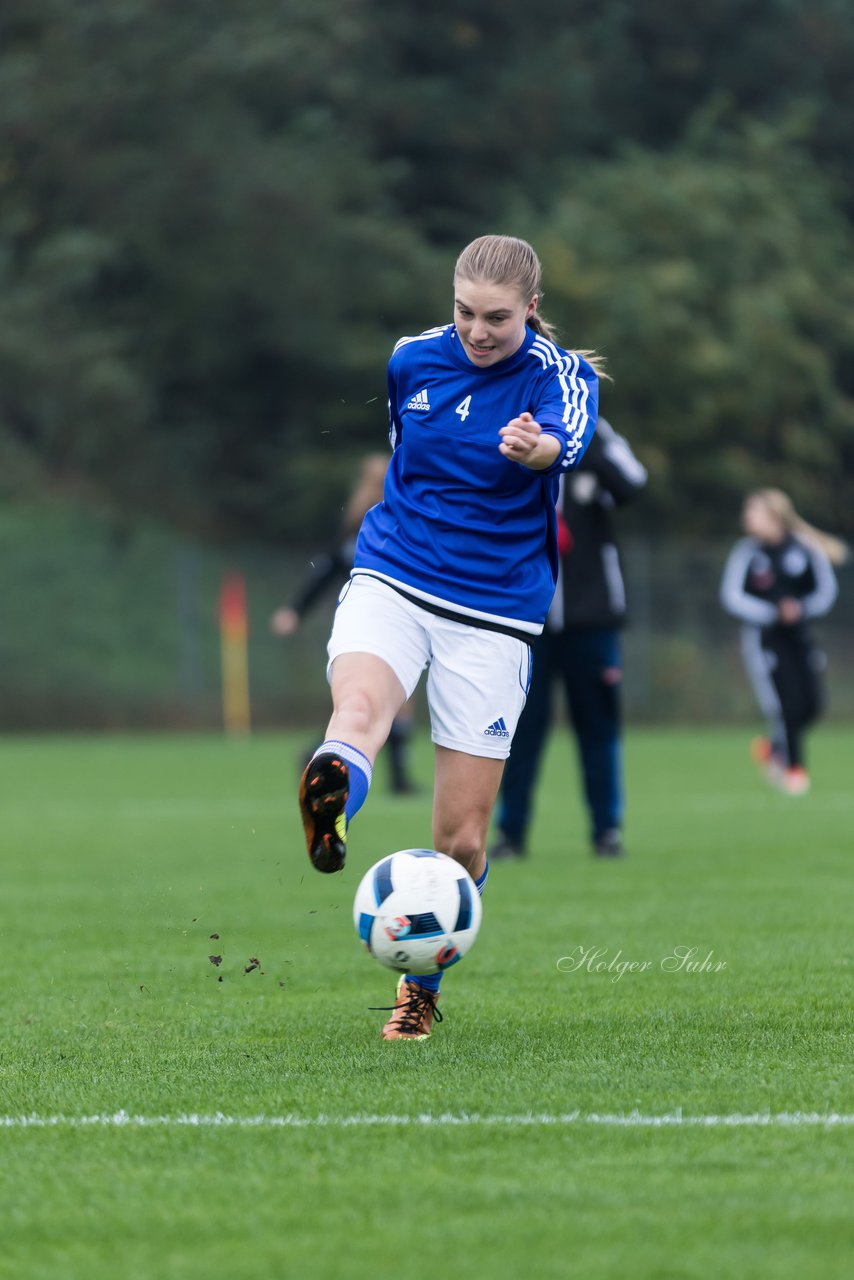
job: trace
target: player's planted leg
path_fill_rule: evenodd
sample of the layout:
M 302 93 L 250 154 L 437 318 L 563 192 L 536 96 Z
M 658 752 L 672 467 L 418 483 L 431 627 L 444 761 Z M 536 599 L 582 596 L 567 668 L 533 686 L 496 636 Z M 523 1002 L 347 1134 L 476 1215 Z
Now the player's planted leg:
M 395 1005 L 391 1007 L 391 1016 L 383 1028 L 381 1035 L 383 1040 L 415 1039 L 422 1040 L 430 1037 L 433 1021 L 440 1022 L 444 1019 L 438 1008 L 439 990 L 443 972 L 431 975 L 405 974 L 397 985 Z M 482 899 L 489 871 L 488 862 L 475 884 L 478 894 Z

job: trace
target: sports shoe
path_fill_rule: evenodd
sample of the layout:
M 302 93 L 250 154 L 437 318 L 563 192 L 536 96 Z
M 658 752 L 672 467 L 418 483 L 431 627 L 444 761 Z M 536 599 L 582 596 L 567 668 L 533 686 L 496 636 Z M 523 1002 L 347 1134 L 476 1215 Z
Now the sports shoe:
M 392 1015 L 383 1028 L 382 1040 L 398 1040 L 402 1039 L 421 1040 L 429 1038 L 434 1018 L 437 1023 L 443 1020 L 442 1015 L 437 1006 L 438 994 L 419 986 L 416 982 L 401 976 L 396 993 L 396 1004 L 391 1007 Z
M 780 758 L 774 751 L 772 744 L 766 737 L 756 737 L 751 741 L 750 748 L 751 757 L 758 767 L 768 783 L 773 786 L 781 786 L 784 772 L 784 765 Z
M 343 869 L 346 855 L 346 826 L 345 807 L 349 792 L 349 769 L 346 763 L 333 753 L 324 753 L 311 760 L 303 773 L 299 788 L 299 803 L 305 834 L 308 855 L 315 869 L 324 873 L 332 873 Z
M 526 850 L 522 844 L 513 840 L 503 833 L 499 833 L 493 844 L 489 847 L 487 856 L 490 861 L 504 859 L 519 859 L 526 857 Z
M 595 856 L 609 858 L 624 856 L 626 852 L 622 839 L 621 833 L 618 828 L 608 828 L 593 840 L 593 852 Z
M 784 792 L 791 795 L 803 795 L 810 789 L 810 778 L 805 769 L 799 766 L 794 766 L 783 771 L 780 778 L 779 785 Z

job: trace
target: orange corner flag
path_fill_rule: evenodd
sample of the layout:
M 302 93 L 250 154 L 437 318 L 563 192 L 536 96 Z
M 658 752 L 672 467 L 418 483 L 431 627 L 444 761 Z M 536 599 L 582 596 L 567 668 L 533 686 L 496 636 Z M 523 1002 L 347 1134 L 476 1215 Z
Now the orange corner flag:
M 225 575 L 221 585 L 219 607 L 222 667 L 223 715 L 226 733 L 245 736 L 250 732 L 250 706 L 248 668 L 248 623 L 245 580 L 241 574 L 231 572 Z

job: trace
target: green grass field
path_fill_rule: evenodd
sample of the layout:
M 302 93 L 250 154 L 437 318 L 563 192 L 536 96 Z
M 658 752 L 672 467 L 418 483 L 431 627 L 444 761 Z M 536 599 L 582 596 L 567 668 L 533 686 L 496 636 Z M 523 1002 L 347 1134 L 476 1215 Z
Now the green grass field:
M 381 762 L 371 799 L 352 830 L 348 870 L 327 880 L 308 867 L 293 799 L 299 736 L 268 736 L 244 743 L 191 737 L 0 740 L 3 863 L 2 1042 L 0 1057 L 0 1276 L 16 1280 L 162 1280 L 369 1277 L 398 1269 L 408 1276 L 746 1278 L 843 1277 L 852 1260 L 852 895 L 854 731 L 825 727 L 812 739 L 813 792 L 798 800 L 765 790 L 747 762 L 747 731 L 631 731 L 627 744 L 629 858 L 601 863 L 588 855 L 573 756 L 565 736 L 553 738 L 529 860 L 493 866 L 478 944 L 444 982 L 444 1020 L 429 1042 L 385 1044 L 378 1037 L 395 980 L 362 952 L 351 923 L 351 898 L 364 869 L 391 849 L 430 843 L 429 800 L 389 797 Z M 697 970 L 664 963 L 679 948 L 696 948 Z M 430 783 L 430 748 L 423 733 L 416 762 L 421 781 Z M 576 961 L 594 947 L 611 970 Z

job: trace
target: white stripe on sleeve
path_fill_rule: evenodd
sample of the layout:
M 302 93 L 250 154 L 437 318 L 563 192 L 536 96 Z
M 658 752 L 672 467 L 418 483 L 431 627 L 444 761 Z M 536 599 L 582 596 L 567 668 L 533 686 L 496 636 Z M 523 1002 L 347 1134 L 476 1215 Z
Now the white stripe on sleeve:
M 745 538 L 740 540 L 731 551 L 726 563 L 720 590 L 720 603 L 725 611 L 744 622 L 760 626 L 769 625 L 777 619 L 777 611 L 774 605 L 749 594 L 744 589 L 750 562 L 758 544 L 753 539 Z

